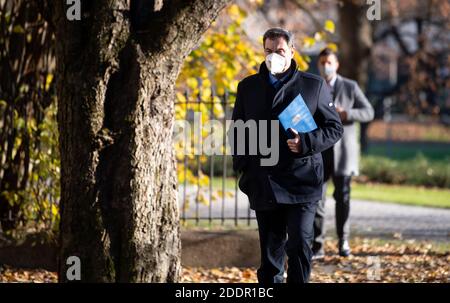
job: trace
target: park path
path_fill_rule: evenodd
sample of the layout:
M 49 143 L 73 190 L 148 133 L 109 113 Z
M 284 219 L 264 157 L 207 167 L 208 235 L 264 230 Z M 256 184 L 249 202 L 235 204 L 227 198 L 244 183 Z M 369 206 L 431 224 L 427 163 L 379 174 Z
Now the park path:
M 352 200 L 351 205 L 351 228 L 353 235 L 370 236 L 386 236 L 400 238 L 408 238 L 450 240 L 450 210 L 446 209 L 412 206 L 381 202 L 357 200 Z M 334 235 L 334 211 L 335 201 L 329 198 L 326 203 L 326 229 L 330 235 Z M 248 200 L 246 195 L 239 191 L 237 202 L 237 212 L 239 217 L 247 217 L 248 211 Z M 224 213 L 226 218 L 234 218 L 236 201 L 235 196 L 231 197 L 226 197 L 224 203 Z M 220 217 L 222 208 L 222 199 L 218 201 L 214 201 L 211 206 L 211 212 L 213 217 Z M 198 212 L 201 217 L 208 217 L 209 213 L 209 207 L 199 203 Z M 191 202 L 190 208 L 186 211 L 186 217 L 195 217 L 196 211 L 195 203 Z M 195 188 L 189 186 L 187 189 L 188 194 L 195 194 Z M 180 199 L 182 196 L 183 188 L 180 186 Z M 254 212 L 250 211 L 251 218 L 255 216 Z M 254 219 L 252 224 L 255 224 Z

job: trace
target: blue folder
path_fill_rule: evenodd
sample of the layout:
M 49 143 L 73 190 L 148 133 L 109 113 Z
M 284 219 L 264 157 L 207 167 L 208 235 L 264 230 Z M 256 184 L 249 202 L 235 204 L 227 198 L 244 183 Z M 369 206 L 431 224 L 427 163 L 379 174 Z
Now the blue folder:
M 278 117 L 285 130 L 288 131 L 289 128 L 292 128 L 296 130 L 300 133 L 307 133 L 317 129 L 317 126 L 312 115 L 304 101 L 303 97 L 299 93 L 297 96 L 286 108 Z

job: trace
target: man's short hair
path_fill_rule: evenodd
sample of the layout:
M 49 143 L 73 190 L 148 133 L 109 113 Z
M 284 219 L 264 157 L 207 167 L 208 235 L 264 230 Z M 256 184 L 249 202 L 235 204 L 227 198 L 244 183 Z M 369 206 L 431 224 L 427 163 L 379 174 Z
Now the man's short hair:
M 337 52 L 333 51 L 331 48 L 327 47 L 328 48 L 324 48 L 319 54 L 319 58 L 323 57 L 327 57 L 331 55 L 335 56 L 335 57 L 338 61 L 339 59 Z
M 284 38 L 288 45 L 289 46 L 294 46 L 293 42 L 294 38 L 293 34 L 287 30 L 280 28 L 271 28 L 264 33 L 263 40 L 263 44 L 265 47 L 265 42 L 268 38 L 269 39 L 273 40 L 281 37 Z

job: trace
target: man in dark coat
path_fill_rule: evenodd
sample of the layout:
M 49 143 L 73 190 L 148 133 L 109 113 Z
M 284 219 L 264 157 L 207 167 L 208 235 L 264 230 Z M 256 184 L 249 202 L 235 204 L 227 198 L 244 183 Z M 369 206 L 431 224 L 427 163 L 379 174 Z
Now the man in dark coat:
M 322 195 L 323 167 L 321 152 L 333 146 L 342 136 L 343 128 L 338 114 L 336 110 L 327 84 L 321 77 L 299 71 L 293 57 L 294 53 L 293 38 L 291 33 L 278 27 L 267 31 L 263 38 L 263 42 L 266 59 L 261 65 L 259 73 L 246 78 L 239 83 L 232 117 L 233 123 L 238 121 L 243 122 L 256 121 L 259 141 L 266 136 L 267 142 L 274 142 L 272 136 L 277 136 L 276 145 L 279 156 L 276 165 L 266 166 L 261 164 L 268 155 L 261 152 L 259 145 L 257 154 L 250 154 L 249 137 L 244 135 L 246 153 L 238 154 L 236 144 L 236 127 L 230 128 L 229 133 L 232 149 L 234 170 L 241 174 L 239 182 L 240 189 L 248 196 L 251 208 L 255 210 L 258 224 L 261 254 L 261 265 L 257 273 L 259 283 L 282 283 L 284 278 L 285 251 L 288 256 L 287 283 L 308 283 L 311 269 L 313 230 L 313 222 L 317 204 Z M 275 129 L 258 127 L 263 120 L 269 125 L 271 120 L 279 124 L 278 116 L 300 92 L 318 128 L 308 133 L 300 133 L 291 129 L 287 133 L 282 126 Z

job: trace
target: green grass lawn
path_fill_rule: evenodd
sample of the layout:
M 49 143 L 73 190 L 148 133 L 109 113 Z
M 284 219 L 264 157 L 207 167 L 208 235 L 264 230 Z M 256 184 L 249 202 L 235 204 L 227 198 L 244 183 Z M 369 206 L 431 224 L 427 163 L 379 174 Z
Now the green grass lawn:
M 420 206 L 424 206 L 444 208 L 450 208 L 450 190 L 446 189 L 439 189 L 419 187 L 409 186 L 400 186 L 380 184 L 365 184 L 353 183 L 351 196 L 354 199 L 403 204 Z M 234 190 L 235 182 L 233 178 L 227 178 L 225 181 L 225 188 L 228 190 Z M 213 178 L 212 182 L 214 189 L 222 189 L 222 178 Z M 330 197 L 331 196 L 333 189 L 331 182 L 327 192 Z
M 381 184 L 363 184 L 353 183 L 352 188 L 351 197 L 354 199 L 396 203 L 403 204 L 420 206 L 424 206 L 444 208 L 450 208 L 450 190 L 440 189 L 432 189 L 420 187 L 387 185 Z M 333 186 L 329 186 L 327 193 L 330 197 L 332 194 Z

